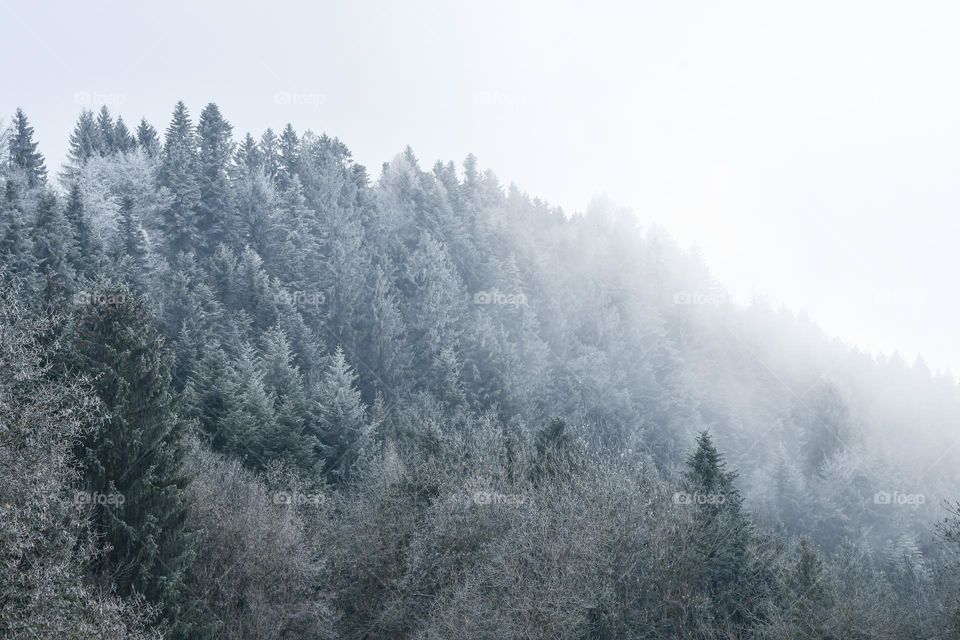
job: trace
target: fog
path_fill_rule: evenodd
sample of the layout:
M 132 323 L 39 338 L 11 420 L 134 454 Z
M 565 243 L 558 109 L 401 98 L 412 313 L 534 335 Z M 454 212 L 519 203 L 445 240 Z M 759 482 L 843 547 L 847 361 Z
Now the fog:
M 960 91 L 953 79 L 960 56 L 960 8 L 949 2 L 766 3 L 492 2 L 479 6 L 432 2 L 273 3 L 256 5 L 229 2 L 85 3 L 3 1 L 0 45 L 8 80 L 1 103 L 26 109 L 53 165 L 65 157 L 65 141 L 80 107 L 106 103 L 132 121 L 163 122 L 178 98 L 197 109 L 214 95 L 240 133 L 284 125 L 333 133 L 348 141 L 357 159 L 373 168 L 409 143 L 424 160 L 463 158 L 472 151 L 501 177 L 570 212 L 583 210 L 598 191 L 638 212 L 642 224 L 660 223 L 686 245 L 696 243 L 721 282 L 742 302 L 757 294 L 807 313 L 829 332 L 863 348 L 924 358 L 935 369 L 960 364 L 957 297 L 954 288 L 958 161 Z
M 735 638 L 766 640 L 960 638 L 960 402 L 955 249 L 958 160 L 957 7 L 941 4 L 490 3 L 454 6 L 447 3 L 43 3 L 0 0 L 0 484 L 0 638 L 220 639 Z

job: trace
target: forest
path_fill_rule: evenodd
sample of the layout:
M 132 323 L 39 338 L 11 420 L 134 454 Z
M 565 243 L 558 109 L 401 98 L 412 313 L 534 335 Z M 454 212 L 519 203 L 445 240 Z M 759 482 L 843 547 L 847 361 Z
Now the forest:
M 867 354 L 826 335 L 812 320 L 756 300 L 734 305 L 699 255 L 635 213 L 598 197 L 585 212 L 565 212 L 499 179 L 470 155 L 460 164 L 423 162 L 409 146 L 373 172 L 355 161 L 341 139 L 294 128 L 239 134 L 214 102 L 194 114 L 181 101 L 164 130 L 103 109 L 81 111 L 68 142 L 69 160 L 49 168 L 27 115 L 18 108 L 0 131 L 0 638 L 323 639 L 639 638 L 757 639 L 960 638 L 960 391 L 954 378 L 902 357 Z

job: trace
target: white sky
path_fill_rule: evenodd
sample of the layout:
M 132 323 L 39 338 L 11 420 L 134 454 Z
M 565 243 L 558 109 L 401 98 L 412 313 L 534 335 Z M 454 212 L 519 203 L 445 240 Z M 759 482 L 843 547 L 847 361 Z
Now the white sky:
M 597 192 L 636 210 L 644 223 L 659 222 L 685 244 L 696 242 L 719 280 L 743 301 L 755 291 L 794 309 L 803 309 L 828 332 L 865 348 L 923 355 L 932 366 L 960 369 L 960 290 L 957 286 L 960 188 L 960 2 L 664 2 L 422 2 L 418 0 L 303 2 L 176 1 L 140 2 L 0 0 L 0 113 L 25 108 L 51 165 L 63 160 L 66 141 L 84 99 L 107 102 L 132 125 L 144 114 L 162 132 L 177 99 L 184 99 L 195 116 L 206 102 L 217 101 L 239 135 L 285 124 L 339 136 L 372 172 L 410 143 L 424 166 L 474 153 L 501 178 L 568 210 L 582 209 Z M 290 96 L 289 104 L 276 104 L 278 91 Z

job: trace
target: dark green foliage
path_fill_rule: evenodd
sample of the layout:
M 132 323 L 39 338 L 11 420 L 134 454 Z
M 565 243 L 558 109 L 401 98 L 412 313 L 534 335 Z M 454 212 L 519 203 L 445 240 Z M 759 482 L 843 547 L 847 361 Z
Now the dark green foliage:
M 136 139 L 137 147 L 150 157 L 157 157 L 160 153 L 160 144 L 158 135 L 156 129 L 144 119 L 141 119 L 136 131 Z
M 197 229 L 204 243 L 204 255 L 212 253 L 215 248 L 221 244 L 236 245 L 234 240 L 237 230 L 227 173 L 229 163 L 233 154 L 233 146 L 231 140 L 232 127 L 222 116 L 217 106 L 211 103 L 202 110 L 197 130 L 197 135 L 199 146 L 199 195 Z
M 22 109 L 17 108 L 13 119 L 8 151 L 11 164 L 22 172 L 29 187 L 36 187 L 46 182 L 47 172 L 43 156 L 38 150 L 38 142 L 33 139 L 34 131 Z
M 195 250 L 203 244 L 199 231 L 197 210 L 200 204 L 199 169 L 195 131 L 186 106 L 180 101 L 176 107 L 170 124 L 167 129 L 158 174 L 158 185 L 170 191 L 170 201 L 160 212 L 160 226 L 166 242 L 167 252 L 171 257 L 182 251 Z
M 172 627 L 172 637 L 187 637 L 189 629 L 181 614 L 189 599 L 182 585 L 193 558 L 191 535 L 185 524 L 187 506 L 185 490 L 189 481 L 183 470 L 185 422 L 178 416 L 170 386 L 170 358 L 144 301 L 127 287 L 106 285 L 94 289 L 86 302 L 79 305 L 69 335 L 69 366 L 90 378 L 96 397 L 108 413 L 97 429 L 83 440 L 80 449 L 86 491 L 106 498 L 94 508 L 92 528 L 112 548 L 96 561 L 96 574 L 113 581 L 121 596 L 139 593 L 161 608 L 162 619 Z
M 105 411 L 101 428 L 88 430 L 78 453 L 90 491 L 123 493 L 124 504 L 93 504 L 92 536 L 76 535 L 97 562 L 63 573 L 74 581 L 93 580 L 130 602 L 142 593 L 173 626 L 170 637 L 520 638 L 750 638 L 947 637 L 957 633 L 959 580 L 952 524 L 937 547 L 926 536 L 932 508 L 882 508 L 871 500 L 875 491 L 908 487 L 915 465 L 937 466 L 939 477 L 921 478 L 930 497 L 956 487 L 951 439 L 919 427 L 960 421 L 955 384 L 934 385 L 922 370 L 840 358 L 851 354 L 791 320 L 758 307 L 713 309 L 675 303 L 677 291 L 706 291 L 715 285 L 699 259 L 619 209 L 599 203 L 572 217 L 501 183 L 473 157 L 423 170 L 410 147 L 390 161 L 375 181 L 338 138 L 292 128 L 233 143 L 231 126 L 214 103 L 204 107 L 195 129 L 185 105 L 177 104 L 161 148 L 156 131 L 143 119 L 134 136 L 106 110 L 82 113 L 70 141 L 63 207 L 45 185 L 43 162 L 22 112 L 11 131 L 10 162 L 1 164 L 0 262 L 24 281 L 21 302 L 47 312 L 76 305 L 72 331 L 43 338 L 64 347 L 49 364 L 88 376 Z M 909 410 L 889 418 L 883 398 L 905 388 L 916 398 Z M 184 472 L 186 418 L 198 435 Z M 300 497 L 279 502 L 271 492 L 293 487 Z M 783 336 L 795 336 L 801 346 L 783 356 Z M 91 286 L 105 275 L 124 284 Z

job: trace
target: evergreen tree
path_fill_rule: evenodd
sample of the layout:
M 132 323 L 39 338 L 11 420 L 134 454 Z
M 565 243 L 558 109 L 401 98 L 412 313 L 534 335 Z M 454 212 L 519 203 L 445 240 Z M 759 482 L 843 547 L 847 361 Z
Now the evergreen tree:
M 117 270 L 121 277 L 138 292 L 144 292 L 148 250 L 145 237 L 139 221 L 135 215 L 133 198 L 129 195 L 124 195 L 121 200 L 120 217 L 113 245 L 113 253 L 117 266 Z
M 101 286 L 92 294 L 91 303 L 78 307 L 70 335 L 68 354 L 74 366 L 89 376 L 98 398 L 107 411 L 107 418 L 83 440 L 81 456 L 87 488 L 93 495 L 105 496 L 95 507 L 93 528 L 111 548 L 95 564 L 98 575 L 112 579 L 120 595 L 141 594 L 160 607 L 163 620 L 172 627 L 171 637 L 188 637 L 189 631 L 184 611 L 189 608 L 189 595 L 183 591 L 183 578 L 192 561 L 192 535 L 185 527 L 187 477 L 183 473 L 185 423 L 177 415 L 171 390 L 169 357 L 144 300 L 124 286 Z
M 72 133 L 69 142 L 68 158 L 71 171 L 75 173 L 79 168 L 91 158 L 100 154 L 102 146 L 100 132 L 93 112 L 88 109 L 83 109 Z
M 142 118 L 136 130 L 136 143 L 138 148 L 144 151 L 146 155 L 152 158 L 160 155 L 160 144 L 158 135 L 156 129 L 143 118 Z
M 0 259 L 12 273 L 27 277 L 33 273 L 36 266 L 36 261 L 34 257 L 34 245 L 29 232 L 31 225 L 26 219 L 15 184 L 13 180 L 7 180 L 4 189 L 3 199 L 0 203 Z
M 279 142 L 273 130 L 269 127 L 262 135 L 260 141 L 260 150 L 262 155 L 264 172 L 271 180 L 275 180 L 278 174 L 280 166 L 280 149 Z
M 273 402 L 267 392 L 254 350 L 250 345 L 244 344 L 241 349 L 230 374 L 230 400 L 219 432 L 214 436 L 223 442 L 226 450 L 244 460 L 251 469 L 263 470 L 269 460 L 269 449 L 275 444 L 269 440 L 277 433 Z
M 750 609 L 751 603 L 742 598 L 741 594 L 748 592 L 746 569 L 748 561 L 747 554 L 752 535 L 752 526 L 747 515 L 743 510 L 743 498 L 734 483 L 738 473 L 727 470 L 725 461 L 714 445 L 708 431 L 703 431 L 697 438 L 697 449 L 688 457 L 684 478 L 684 487 L 687 492 L 687 499 L 681 502 L 696 509 L 694 538 L 697 557 L 696 564 L 699 574 L 698 585 L 711 599 L 714 619 L 722 625 L 743 625 L 755 615 Z
M 198 208 L 198 231 L 206 245 L 206 254 L 210 254 L 220 243 L 226 243 L 230 246 L 237 245 L 233 240 L 237 231 L 232 206 L 230 188 L 227 172 L 234 148 L 231 139 L 232 127 L 222 116 L 217 105 L 210 103 L 202 110 L 197 130 L 199 145 L 199 184 L 200 198 Z
M 279 185 L 282 189 L 286 189 L 289 185 L 291 180 L 299 174 L 300 164 L 300 141 L 292 125 L 288 123 L 282 133 L 279 142 L 279 163 L 277 179 Z
M 248 175 L 263 170 L 264 163 L 262 154 L 256 142 L 250 133 L 247 133 L 237 150 L 234 159 L 237 168 L 240 169 L 243 175 Z
M 320 460 L 318 444 L 314 438 L 307 436 L 309 414 L 302 376 L 294 363 L 288 339 L 282 329 L 275 327 L 264 333 L 262 354 L 260 361 L 265 388 L 273 403 L 276 429 L 266 440 L 266 449 L 268 457 L 284 459 L 293 463 L 306 472 L 312 472 Z
M 117 152 L 122 153 L 128 153 L 136 149 L 137 142 L 126 125 L 122 117 L 118 116 L 114 126 L 114 144 Z
M 317 386 L 314 400 L 318 433 L 324 457 L 324 473 L 331 484 L 346 480 L 363 444 L 366 420 L 365 409 L 361 401 L 360 394 L 355 387 L 356 375 L 348 364 L 342 348 L 338 347 L 332 357 Z
M 73 245 L 76 250 L 71 260 L 79 275 L 93 277 L 99 265 L 100 243 L 84 208 L 82 193 L 78 182 L 71 183 L 65 211 L 65 216 L 70 224 L 73 234 Z
M 71 264 L 71 258 L 77 254 L 73 231 L 63 212 L 56 197 L 51 193 L 43 193 L 37 202 L 37 216 L 34 226 L 34 253 L 38 268 L 56 279 L 57 287 L 67 293 L 71 290 L 75 277 L 75 273 Z
M 158 175 L 158 184 L 170 191 L 170 201 L 160 211 L 160 224 L 169 257 L 175 256 L 178 252 L 193 250 L 204 243 L 198 229 L 197 210 L 200 203 L 199 172 L 195 132 L 187 109 L 183 102 L 178 102 L 166 134 Z
M 24 173 L 28 186 L 35 187 L 46 183 L 47 171 L 43 156 L 37 149 L 38 143 L 33 140 L 34 131 L 22 109 L 18 108 L 13 119 L 11 134 L 9 140 L 9 156 L 11 164 Z
M 101 107 L 96 120 L 96 124 L 99 134 L 100 154 L 106 156 L 114 154 L 118 151 L 117 142 L 115 134 L 115 126 L 111 115 L 108 108 L 105 105 Z

